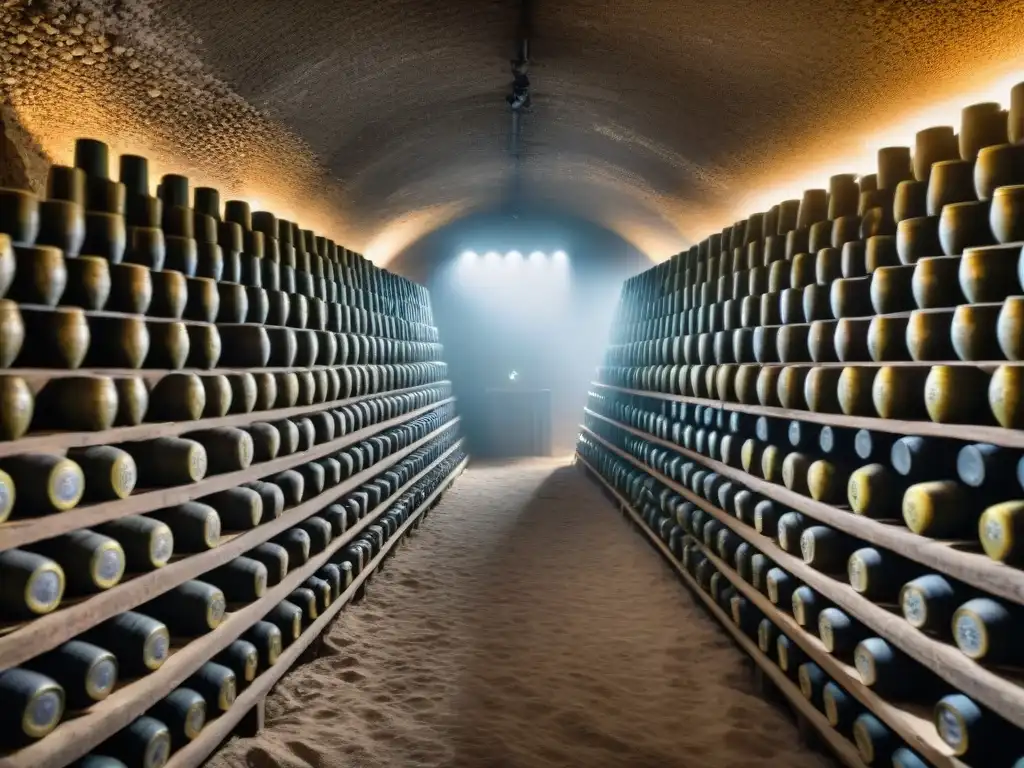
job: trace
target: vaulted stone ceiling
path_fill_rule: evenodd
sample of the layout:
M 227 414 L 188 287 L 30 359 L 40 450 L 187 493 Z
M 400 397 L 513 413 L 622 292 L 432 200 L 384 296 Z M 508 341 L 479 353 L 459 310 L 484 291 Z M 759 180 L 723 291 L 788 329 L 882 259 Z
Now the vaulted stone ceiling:
M 522 117 L 519 163 L 509 150 L 511 118 L 506 102 L 522 12 L 520 0 L 3 0 L 0 4 L 0 90 L 9 137 L 17 138 L 35 184 L 45 161 L 68 162 L 73 136 L 89 135 L 110 141 L 117 150 L 148 153 L 157 172 L 181 171 L 327 233 L 383 262 L 413 238 L 472 211 L 501 205 L 562 211 L 602 223 L 658 259 L 793 191 L 816 173 L 872 170 L 833 166 L 871 155 L 865 143 L 951 98 L 960 106 L 987 94 L 991 83 L 1024 79 L 1024 0 L 531 0 L 529 12 L 532 106 Z

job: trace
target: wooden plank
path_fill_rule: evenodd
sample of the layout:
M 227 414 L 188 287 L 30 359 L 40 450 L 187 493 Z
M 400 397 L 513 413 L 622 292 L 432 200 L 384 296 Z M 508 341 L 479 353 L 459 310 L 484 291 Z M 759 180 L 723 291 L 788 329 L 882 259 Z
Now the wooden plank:
M 732 636 L 735 641 L 754 661 L 777 687 L 797 712 L 807 720 L 821 736 L 826 744 L 842 762 L 851 768 L 865 768 L 854 745 L 831 727 L 824 715 L 813 707 L 804 697 L 797 686 L 742 632 L 674 557 L 664 542 L 651 531 L 628 501 L 595 470 L 583 457 L 578 457 L 580 461 L 615 497 L 626 513 L 643 532 L 664 558 Z
M 133 608 L 180 584 L 228 562 L 323 509 L 458 423 L 456 418 L 417 441 L 330 489 L 286 511 L 279 517 L 233 538 L 230 542 L 211 550 L 185 558 L 154 571 L 140 575 L 92 597 L 34 620 L 0 638 L 0 670 L 7 669 L 69 640 L 89 628 L 118 614 Z
M 64 722 L 46 738 L 0 759 L 0 768 L 60 768 L 86 754 L 94 747 L 127 725 L 188 678 L 200 666 L 236 639 L 327 562 L 332 555 L 383 514 L 399 496 L 438 462 L 434 462 L 408 483 L 388 501 L 339 538 L 332 541 L 326 550 L 295 570 L 258 600 L 229 615 L 217 629 L 191 642 L 172 656 L 160 669 L 121 688 L 107 699 L 96 704 L 80 717 Z M 321 618 L 332 616 L 339 610 L 369 574 L 370 569 L 364 569 L 349 588 L 304 634 L 306 642 L 297 641 L 288 648 L 270 671 L 281 669 L 278 677 L 286 671 L 289 662 L 281 663 L 294 651 L 293 662 L 318 632 L 306 635 L 319 625 L 321 631 L 327 622 L 319 623 Z M 243 703 L 238 712 L 239 720 L 255 702 Z M 383 551 L 371 563 L 375 568 L 382 558 Z M 254 688 L 256 680 L 242 696 Z M 239 705 L 237 699 L 232 711 Z
M 695 539 L 697 545 L 720 572 L 787 636 L 803 648 L 806 654 L 846 691 L 882 720 L 910 746 L 937 768 L 969 768 L 953 755 L 952 751 L 939 737 L 930 719 L 909 708 L 888 702 L 863 683 L 856 669 L 830 654 L 820 640 L 797 623 L 794 618 L 771 603 L 769 599 L 740 577 L 733 568 L 700 541 Z
M 430 384 L 425 384 L 403 389 L 325 402 L 308 406 L 304 405 L 207 418 L 191 421 L 145 423 L 133 426 L 117 427 L 97 432 L 53 432 L 30 434 L 13 441 L 0 441 L 0 457 L 33 452 L 44 453 L 63 453 L 69 448 L 96 445 L 104 445 L 178 435 L 199 430 L 220 427 L 244 427 L 256 422 L 266 422 L 306 415 L 380 397 L 412 393 L 429 387 L 450 383 L 446 380 Z M 227 371 L 196 371 L 196 373 L 239 373 L 239 370 Z M 308 369 L 288 368 L 280 371 L 316 371 L 318 367 Z M 179 371 L 161 371 L 161 376 Z M 256 369 L 243 369 L 250 372 Z
M 413 522 L 419 519 L 439 496 L 449 488 L 466 464 L 464 459 L 412 514 L 369 565 L 353 581 L 352 585 L 290 646 L 284 651 L 278 661 L 249 685 L 238 697 L 230 709 L 214 720 L 208 722 L 197 738 L 174 754 L 165 768 L 199 768 L 247 714 L 289 670 L 305 649 L 322 633 L 337 614 L 351 599 L 389 552 L 414 527 Z
M 865 599 L 848 585 L 815 570 L 799 559 L 779 548 L 772 539 L 766 537 L 662 474 L 643 464 L 584 427 L 594 439 L 706 511 L 762 552 L 792 575 L 829 599 L 837 606 L 892 643 L 962 692 L 1019 727 L 1024 728 L 1024 688 L 1017 681 L 1008 679 L 964 656 L 956 647 L 932 638 L 918 631 L 899 616 Z
M 62 513 L 8 522 L 0 527 L 0 550 L 5 550 L 130 515 L 141 514 L 179 504 L 234 487 L 246 482 L 257 480 L 335 453 L 366 438 L 408 421 L 453 401 L 450 397 L 388 420 L 364 428 L 311 448 L 264 462 L 256 463 L 243 470 L 208 476 L 202 480 L 191 484 L 141 492 L 123 499 L 81 506 Z
M 656 444 L 670 449 L 728 478 L 738 481 L 751 490 L 862 540 L 885 548 L 992 594 L 1024 605 L 1024 570 L 990 559 L 982 553 L 959 549 L 946 542 L 918 535 L 904 527 L 861 516 L 815 500 L 718 461 L 585 408 L 588 414 Z
M 721 409 L 790 420 L 798 420 L 833 426 L 909 435 L 931 436 L 975 442 L 988 443 L 1013 448 L 1024 449 L 1024 430 L 1015 430 L 992 426 L 961 424 L 943 424 L 927 421 L 888 419 L 873 417 L 849 416 L 839 413 L 822 413 L 769 406 L 765 406 L 623 388 L 594 381 L 590 385 L 631 395 L 708 406 Z M 815 366 L 820 364 L 801 363 L 788 365 Z M 1002 365 L 1022 365 L 1003 360 Z M 952 361 L 928 365 L 953 365 Z M 772 363 L 767 365 L 783 366 L 788 364 Z

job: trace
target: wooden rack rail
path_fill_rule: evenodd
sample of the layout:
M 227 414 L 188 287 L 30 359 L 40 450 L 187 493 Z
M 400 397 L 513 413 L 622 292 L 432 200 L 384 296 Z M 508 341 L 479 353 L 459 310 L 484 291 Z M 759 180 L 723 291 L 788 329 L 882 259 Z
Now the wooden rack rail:
M 236 611 L 229 613 L 216 629 L 179 649 L 156 671 L 125 685 L 78 717 L 66 721 L 45 738 L 0 760 L 0 768 L 60 768 L 89 752 L 95 746 L 126 726 L 186 680 L 199 667 L 226 647 L 330 560 L 333 555 L 384 514 L 398 498 L 457 448 L 457 444 L 405 484 L 393 495 L 340 537 L 332 540 L 326 549 L 286 575 L 284 579 L 257 600 Z M 261 676 L 266 691 L 286 672 L 291 661 L 288 656 L 294 645 L 289 647 L 275 665 Z M 344 599 L 333 602 L 325 616 L 340 609 L 372 570 L 364 568 L 353 582 Z M 400 458 L 390 457 L 361 473 L 353 487 L 386 469 Z M 453 421 L 411 446 L 412 451 L 452 425 Z M 371 562 L 374 569 L 390 547 L 385 547 Z M 326 621 L 317 628 L 317 622 L 306 631 L 323 631 Z M 401 528 L 404 532 L 413 519 L 412 515 Z M 416 510 L 418 514 L 428 507 L 426 503 Z M 210 745 L 210 752 L 219 744 L 219 739 Z M 311 643 L 313 635 L 308 635 L 305 645 Z M 392 547 L 398 536 L 388 539 Z M 292 517 L 290 525 L 302 519 Z M 40 650 L 33 649 L 32 656 Z
M 616 499 L 625 513 L 630 516 L 668 563 L 732 636 L 734 640 L 768 676 L 797 712 L 818 732 L 835 755 L 849 768 L 866 768 L 853 744 L 832 728 L 825 717 L 808 702 L 799 689 L 747 636 L 743 634 L 708 594 L 702 590 L 690 574 L 684 569 L 664 543 L 648 527 L 626 499 L 599 474 L 585 459 L 577 454 L 577 459 Z
M 992 444 L 1011 448 L 1024 449 L 1024 431 L 991 426 L 950 423 L 939 423 L 921 420 L 884 419 L 875 417 L 851 416 L 834 413 L 826 413 L 748 404 L 618 387 L 594 381 L 591 385 L 629 395 L 647 397 L 660 400 L 679 402 L 783 419 L 804 421 L 833 426 L 909 435 L 929 436 Z M 819 367 L 814 363 L 795 363 L 791 364 L 773 363 L 769 366 L 790 366 Z M 919 363 L 924 366 L 949 363 Z
M 29 622 L 0 639 L 0 670 L 7 669 L 63 643 L 97 624 L 143 603 L 181 584 L 230 561 L 311 516 L 388 468 L 458 423 L 457 417 L 401 450 L 318 495 L 286 511 L 279 517 L 245 532 L 219 547 L 185 558 L 161 568 L 125 581 L 106 591 L 75 604 Z
M 836 605 L 974 700 L 990 709 L 1019 727 L 1024 727 L 1024 687 L 972 661 L 953 646 L 932 638 L 914 628 L 899 616 L 859 595 L 853 588 L 810 567 L 800 559 L 782 550 L 773 541 L 674 481 L 618 448 L 584 426 L 584 430 L 594 439 L 610 450 L 707 512 L 800 581 L 822 594 Z M 625 429 L 621 424 L 607 420 Z

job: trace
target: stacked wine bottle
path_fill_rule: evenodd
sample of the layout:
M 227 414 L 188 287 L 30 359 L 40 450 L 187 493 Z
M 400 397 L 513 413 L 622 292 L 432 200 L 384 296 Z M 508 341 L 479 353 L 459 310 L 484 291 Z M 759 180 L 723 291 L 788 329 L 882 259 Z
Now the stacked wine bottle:
M 199 765 L 313 641 L 465 465 L 452 392 L 426 290 L 295 224 L 189 184 L 185 176 L 165 175 L 152 196 L 145 157 L 120 156 L 118 181 L 111 179 L 108 147 L 84 138 L 75 146 L 75 167 L 51 167 L 44 201 L 25 190 L 0 189 L 0 622 L 0 766 L 128 766 Z
M 964 108 L 960 126 L 921 130 L 913 147 L 883 147 L 874 175 L 834 175 L 827 186 L 748 217 L 624 284 L 608 350 L 593 385 L 577 452 L 582 462 L 607 483 L 689 581 L 754 645 L 758 660 L 792 679 L 779 687 L 806 698 L 842 759 L 860 764 L 1011 766 L 1024 759 L 1024 660 L 1014 639 L 1024 620 L 1024 406 L 1021 310 L 1024 299 L 1024 90 L 1024 83 L 1013 88 L 1010 113 L 993 103 Z

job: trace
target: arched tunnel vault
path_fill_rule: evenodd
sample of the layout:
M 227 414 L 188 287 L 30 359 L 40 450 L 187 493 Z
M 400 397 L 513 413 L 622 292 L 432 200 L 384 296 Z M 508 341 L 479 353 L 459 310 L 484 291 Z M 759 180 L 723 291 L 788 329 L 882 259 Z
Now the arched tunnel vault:
M 153 158 L 154 176 L 173 170 L 318 229 L 383 263 L 419 236 L 473 212 L 512 204 L 562 210 L 606 226 L 659 260 L 709 232 L 813 184 L 823 185 L 829 172 L 870 170 L 872 152 L 884 141 L 906 141 L 929 121 L 956 122 L 956 108 L 979 98 L 1006 97 L 1011 78 L 1024 79 L 1024 0 L 643 0 L 531 0 L 528 24 L 532 105 L 521 121 L 518 163 L 509 150 L 511 117 L 506 101 L 520 26 L 520 0 L 222 0 L 7 0 L 0 4 L 0 87 L 8 139 L 16 144 L 37 187 L 46 161 L 68 162 L 74 136 L 90 135 Z

